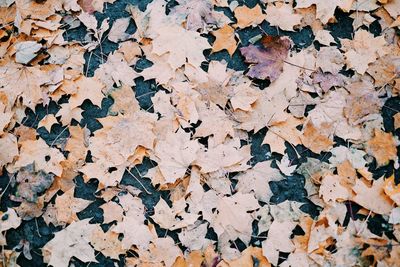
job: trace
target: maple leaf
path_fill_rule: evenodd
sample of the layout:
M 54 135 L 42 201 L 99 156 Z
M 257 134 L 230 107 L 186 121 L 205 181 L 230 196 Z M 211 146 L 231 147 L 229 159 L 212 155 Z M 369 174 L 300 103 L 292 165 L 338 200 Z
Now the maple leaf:
M 44 256 L 44 262 L 52 266 L 63 267 L 68 267 L 71 258 L 75 257 L 84 262 L 97 262 L 95 257 L 94 250 L 89 244 L 93 232 L 100 226 L 93 224 L 89 224 L 90 218 L 74 222 L 64 229 L 56 233 L 53 239 L 52 239 L 41 249 Z
M 396 184 L 394 175 L 393 175 L 385 180 L 384 189 L 386 195 L 388 195 L 398 206 L 400 203 L 400 188 L 399 184 Z M 393 210 L 392 211 L 393 213 Z
M 271 161 L 266 161 L 258 163 L 250 169 L 246 171 L 235 176 L 234 178 L 238 180 L 237 186 L 237 190 L 242 193 L 247 193 L 254 192 L 254 196 L 259 200 L 268 203 L 273 194 L 269 186 L 269 181 L 278 181 L 283 179 L 284 177 L 279 171 L 279 170 L 271 167 Z
M 314 122 L 310 121 L 305 125 L 304 129 L 304 133 L 300 138 L 303 144 L 315 153 L 320 153 L 323 151 L 327 151 L 332 147 L 333 143 L 333 142 L 330 138 L 323 134 L 316 128 L 315 128 L 313 123 Z M 329 127 L 329 124 L 324 126 Z
M 154 125 L 156 118 L 155 114 L 148 113 L 143 111 L 139 111 L 132 114 L 107 117 L 99 119 L 100 122 L 103 126 L 103 128 L 95 132 L 95 135 L 89 139 L 89 148 L 95 158 L 105 160 L 115 165 L 116 166 L 126 164 L 129 157 L 134 156 L 136 150 L 141 146 L 148 149 L 152 149 L 155 138 L 156 137 L 153 131 Z
M 100 81 L 106 85 L 106 92 L 112 90 L 114 83 L 118 87 L 122 85 L 132 86 L 136 85 L 134 79 L 138 77 L 138 75 L 134 69 L 129 66 L 122 53 L 118 52 L 113 52 L 115 53 L 109 55 L 106 62 L 100 65 L 98 69 L 96 69 L 94 76 L 96 78 Z
M 353 198 L 353 201 L 365 208 L 375 213 L 380 214 L 389 214 L 392 209 L 393 201 L 386 195 L 384 190 L 385 188 L 385 181 L 381 178 L 372 182 L 374 183 L 369 187 L 366 183 L 361 180 L 357 180 L 355 184 L 352 189 L 356 194 Z M 372 198 L 375 201 L 371 201 Z
M 262 47 L 258 47 L 254 45 L 249 46 L 240 48 L 241 53 L 245 58 L 245 62 L 250 63 L 255 65 L 251 66 L 247 74 L 249 76 L 253 78 L 262 79 L 268 79 L 272 81 L 276 80 L 282 72 L 284 63 L 288 55 L 288 52 L 291 46 L 291 42 L 289 38 L 285 37 L 264 36 L 261 41 L 262 43 Z
M 255 26 L 259 24 L 263 21 L 265 20 L 266 16 L 267 15 L 263 14 L 260 5 L 257 5 L 252 8 L 250 8 L 245 5 L 241 6 L 238 6 L 234 11 L 235 18 L 237 19 L 237 23 L 236 26 L 240 28 L 245 28 L 251 26 Z
M 0 233 L 8 230 L 18 228 L 21 223 L 21 218 L 17 215 L 16 211 L 12 208 L 7 208 L 7 211 L 5 212 L 0 212 L 1 219 L 0 220 Z
M 202 37 L 199 33 L 186 30 L 178 26 L 171 27 L 160 27 L 158 31 L 160 35 L 153 40 L 153 48 L 152 52 L 160 56 L 164 54 L 168 54 L 168 59 L 167 61 L 173 69 L 179 68 L 187 62 L 196 68 L 200 68 L 201 62 L 205 61 L 203 50 L 211 48 L 206 38 Z M 179 49 L 175 48 L 179 47 Z
M 112 26 L 109 33 L 107 38 L 111 41 L 115 43 L 119 43 L 118 42 L 127 40 L 129 38 L 129 34 L 125 33 L 128 27 L 130 22 L 130 18 L 129 17 L 127 18 L 120 18 L 116 20 L 115 21 Z
M 295 14 L 293 8 L 291 4 L 286 4 L 278 3 L 274 5 L 271 4 L 267 5 L 266 12 L 266 20 L 273 26 L 277 26 L 283 30 L 288 31 L 294 31 L 294 26 L 296 26 L 300 24 L 302 17 L 300 14 Z
M 178 257 L 182 256 L 181 250 L 175 245 L 174 241 L 171 237 L 167 236 L 168 237 L 154 239 L 150 245 L 149 250 L 143 250 L 139 251 L 139 263 L 136 264 L 139 266 L 145 266 L 149 264 L 160 266 L 173 266 L 174 262 Z
M 296 9 L 299 8 L 306 8 L 311 6 L 312 5 L 316 5 L 317 12 L 316 17 L 324 24 L 329 23 L 330 19 L 334 17 L 334 13 L 337 7 L 339 7 L 345 11 L 349 11 L 352 6 L 353 2 L 353 0 L 334 0 L 330 1 L 308 0 L 296 0 Z
M 110 231 L 117 233 L 121 233 L 125 236 L 122 240 L 122 247 L 127 250 L 131 248 L 134 245 L 142 249 L 148 249 L 149 247 L 150 241 L 154 239 L 154 236 L 151 231 L 149 226 L 144 224 L 145 218 L 144 214 L 145 210 L 144 206 L 140 198 L 135 197 L 130 194 L 125 194 L 118 197 L 121 205 L 124 211 L 124 215 L 122 221 L 118 221 L 116 226 L 112 227 Z M 136 231 L 132 231 L 133 228 Z
M 250 214 L 248 212 L 258 209 L 260 207 L 258 203 L 253 194 L 243 194 L 239 192 L 231 196 L 218 197 L 217 208 L 215 208 L 219 211 L 214 213 L 214 217 L 210 224 L 219 237 L 224 233 L 224 232 L 228 234 L 229 240 L 234 240 L 239 237 L 244 243 L 248 243 L 250 240 L 250 234 L 252 230 L 251 222 L 253 221 Z
M 17 175 L 16 180 L 18 184 L 17 191 L 17 195 L 20 196 L 30 202 L 37 202 L 37 195 L 43 192 L 50 187 L 53 182 L 54 178 L 54 174 L 48 174 L 40 170 L 36 172 L 34 163 L 27 166 L 22 168 L 21 168 Z
M 267 258 L 269 262 L 276 266 L 278 265 L 279 252 L 284 252 L 288 253 L 293 251 L 295 248 L 293 243 L 290 237 L 292 235 L 292 231 L 296 225 L 294 222 L 290 221 L 279 222 L 278 220 L 274 220 L 269 229 L 268 234 L 268 240 L 263 241 L 262 245 L 263 255 Z
M 49 132 L 51 131 L 52 124 L 53 125 L 59 123 L 53 114 L 48 114 L 39 122 L 38 127 L 38 128 L 43 127 Z
M 163 199 L 161 199 L 154 208 L 154 214 L 151 218 L 161 227 L 167 229 L 174 230 L 186 227 L 190 225 L 193 225 L 199 216 L 200 215 L 188 213 L 187 214 L 184 210 L 186 206 L 186 203 L 183 198 L 178 201 L 174 202 L 172 209 L 168 205 Z
M 218 144 L 223 143 L 225 139 L 228 135 L 232 137 L 234 136 L 233 122 L 229 118 L 216 104 L 210 103 L 210 107 L 201 106 L 199 112 L 199 119 L 202 121 L 199 127 L 197 127 L 194 137 L 206 137 L 213 134 L 213 139 L 217 145 Z
M 22 100 L 25 105 L 33 109 L 34 109 L 35 105 L 39 103 L 42 100 L 43 96 L 40 86 L 45 83 L 45 79 L 44 74 L 41 70 L 35 67 L 28 67 L 17 64 L 9 64 L 0 67 L 0 84 L 1 92 L 5 94 L 7 103 L 6 106 L 10 109 L 14 104 L 18 96 L 22 96 Z
M 61 161 L 65 159 L 59 150 L 55 148 L 49 147 L 43 139 L 36 140 L 27 140 L 23 142 L 20 142 L 21 147 L 20 150 L 20 156 L 12 167 L 11 170 L 14 172 L 20 168 L 34 163 L 34 169 L 38 171 L 42 170 L 47 173 L 52 173 L 58 176 L 61 176 L 63 169 L 61 165 Z
M 368 68 L 369 64 L 375 61 L 378 57 L 383 55 L 386 53 L 383 48 L 386 42 L 383 36 L 374 37 L 374 35 L 365 30 L 360 29 L 356 32 L 353 40 L 341 39 L 342 46 L 341 50 L 345 51 L 346 64 L 348 68 L 353 68 L 360 74 L 364 74 Z
M 225 25 L 225 26 L 217 30 L 212 32 L 212 33 L 216 38 L 216 39 L 213 44 L 212 48 L 212 52 L 217 52 L 226 49 L 231 56 L 233 55 L 237 48 L 237 42 L 235 38 L 235 33 L 234 28 L 228 25 Z
M 211 242 L 211 240 L 206 238 L 205 238 L 208 230 L 207 223 L 204 223 L 200 224 L 198 220 L 196 225 L 182 229 L 182 232 L 178 234 L 179 238 L 179 239 L 185 247 L 187 247 L 193 251 L 196 250 L 202 250 L 208 246 Z
M 86 200 L 79 198 L 74 197 L 75 188 L 73 187 L 62 195 L 56 198 L 54 207 L 56 210 L 56 216 L 57 224 L 61 225 L 68 224 L 72 223 L 74 221 L 78 221 L 77 213 L 81 211 L 87 207 L 91 202 L 91 201 Z
M 187 169 L 192 162 L 197 158 L 196 154 L 200 147 L 199 143 L 194 140 L 190 140 L 190 134 L 186 133 L 182 130 L 180 130 L 174 134 L 172 133 L 168 133 L 165 140 L 159 140 L 156 144 L 154 150 L 155 155 L 158 159 L 158 166 L 167 183 L 174 183 L 178 179 L 183 177 Z
M 333 74 L 337 74 L 342 68 L 344 64 L 344 57 L 343 55 L 337 48 L 333 47 L 321 47 L 317 54 L 316 65 L 318 67 L 324 72 L 329 72 Z
M 209 173 L 218 171 L 222 170 L 239 171 L 244 170 L 248 168 L 247 162 L 250 158 L 249 146 L 240 147 L 240 140 L 237 138 L 226 141 L 224 144 L 213 145 L 210 142 L 207 149 L 201 149 L 198 154 L 198 156 L 194 164 L 195 164 L 201 168 L 201 172 L 205 173 Z
M 0 166 L 2 167 L 9 163 L 13 161 L 15 157 L 17 157 L 19 153 L 18 148 L 17 140 L 15 136 L 11 134 L 6 134 L 0 137 Z
M 391 160 L 397 160 L 397 151 L 396 146 L 400 143 L 396 139 L 391 133 L 387 133 L 382 131 L 376 128 L 374 132 L 374 137 L 367 142 L 367 152 L 373 155 L 377 161 L 378 166 L 382 166 L 386 164 Z
M 115 221 L 119 222 L 122 221 L 123 217 L 123 211 L 122 207 L 118 204 L 114 202 L 110 201 L 100 206 L 100 207 L 103 211 L 103 222 L 106 223 L 112 223 L 110 222 Z
M 33 41 L 26 41 L 24 42 L 20 42 L 15 45 L 16 52 L 15 57 L 15 61 L 18 63 L 27 64 L 31 61 L 37 56 L 37 52 L 42 48 L 42 45 L 37 43 Z
M 122 248 L 122 246 L 121 242 L 118 238 L 118 234 L 112 231 L 104 232 L 99 226 L 94 229 L 90 238 L 90 242 L 93 247 L 98 251 L 99 251 L 105 256 L 114 259 L 118 260 L 120 254 L 124 254 L 126 250 Z
M 326 203 L 339 200 L 340 201 L 344 201 L 349 199 L 351 195 L 349 191 L 346 187 L 341 184 L 341 177 L 337 175 L 328 175 L 323 178 L 320 188 L 319 193 L 319 195 L 323 198 Z
M 171 11 L 170 16 L 176 16 L 179 24 L 186 23 L 186 29 L 193 31 L 201 30 L 207 32 L 208 29 L 215 25 L 218 27 L 225 24 L 231 21 L 221 12 L 213 10 L 213 5 L 211 0 L 178 0 L 179 5 L 175 6 Z
M 301 132 L 296 128 L 302 121 L 289 114 L 286 114 L 286 119 L 275 123 L 269 127 L 267 133 L 264 138 L 262 144 L 268 144 L 272 152 L 276 152 L 282 154 L 283 154 L 286 149 L 285 143 L 286 141 L 293 145 L 297 145 L 301 143 L 301 138 L 300 140 Z

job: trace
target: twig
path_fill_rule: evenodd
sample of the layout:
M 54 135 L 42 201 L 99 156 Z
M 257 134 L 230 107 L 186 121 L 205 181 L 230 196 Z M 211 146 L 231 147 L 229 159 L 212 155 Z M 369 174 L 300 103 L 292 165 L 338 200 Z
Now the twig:
M 56 137 L 52 142 L 50 146 L 51 148 L 58 139 L 64 132 L 65 130 L 69 128 L 69 125 L 67 125 Z
M 39 231 L 38 222 L 37 223 L 37 218 L 35 218 L 36 229 L 39 237 L 42 237 Z
M 126 167 L 126 171 L 140 184 L 143 188 L 146 193 L 150 195 L 153 193 L 149 192 L 139 179 L 127 168 Z

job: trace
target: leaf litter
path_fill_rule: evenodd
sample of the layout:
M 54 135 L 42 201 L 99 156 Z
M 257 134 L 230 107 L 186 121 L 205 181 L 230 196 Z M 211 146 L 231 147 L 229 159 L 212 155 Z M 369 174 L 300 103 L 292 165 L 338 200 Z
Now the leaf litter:
M 163 0 L 139 5 L 117 1 L 55 1 L 8 0 L 0 2 L 0 147 L 1 180 L 0 266 L 104 266 L 108 263 L 127 266 L 397 266 L 400 261 L 400 174 L 399 170 L 400 86 L 400 0 L 343 1 L 292 0 L 286 1 L 264 0 L 251 5 L 227 0 L 179 0 L 172 4 Z M 301 44 L 295 35 L 308 29 L 315 40 L 309 45 Z M 350 35 L 342 31 L 343 17 L 352 19 Z M 115 6 L 123 7 L 117 19 L 104 15 Z M 84 33 L 79 41 L 69 38 L 68 33 L 77 29 Z M 88 120 L 88 105 L 102 114 Z M 143 84 L 155 85 L 150 93 L 139 93 Z M 34 229 L 34 238 L 26 232 L 27 227 Z M 302 189 L 289 188 L 297 183 Z M 233 63 L 242 61 L 240 69 Z

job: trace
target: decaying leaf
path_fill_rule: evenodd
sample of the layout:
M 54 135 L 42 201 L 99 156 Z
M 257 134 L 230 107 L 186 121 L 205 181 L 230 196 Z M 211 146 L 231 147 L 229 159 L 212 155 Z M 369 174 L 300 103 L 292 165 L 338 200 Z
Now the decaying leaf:
M 291 41 L 287 38 L 270 36 L 265 36 L 262 40 L 262 47 L 258 47 L 253 45 L 239 49 L 246 59 L 246 62 L 256 65 L 250 67 L 249 72 L 247 73 L 250 77 L 260 79 L 268 79 L 272 81 L 276 80 L 279 76 L 283 69 L 283 65 L 288 55 L 289 50 L 291 45 Z
M 37 202 L 37 195 L 43 192 L 50 187 L 54 179 L 54 175 L 46 173 L 42 170 L 36 171 L 34 163 L 20 169 L 16 178 L 18 184 L 17 191 L 17 195 L 30 202 Z

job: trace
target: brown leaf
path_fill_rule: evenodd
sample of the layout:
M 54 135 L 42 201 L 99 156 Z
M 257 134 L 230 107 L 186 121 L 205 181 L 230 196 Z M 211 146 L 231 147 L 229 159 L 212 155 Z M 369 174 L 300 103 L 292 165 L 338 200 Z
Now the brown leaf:
M 398 145 L 398 141 L 391 133 L 387 133 L 382 131 L 376 128 L 374 132 L 374 137 L 367 142 L 367 152 L 373 156 L 377 159 L 378 166 L 382 166 L 386 164 L 391 160 L 397 160 L 397 150 L 396 146 Z
M 323 151 L 328 151 L 330 147 L 331 148 L 333 144 L 332 140 L 327 137 L 319 132 L 317 128 L 315 128 L 313 124 L 310 120 L 305 126 L 304 132 L 303 136 L 300 137 L 303 144 L 315 153 L 319 154 Z
M 216 38 L 216 39 L 213 44 L 212 49 L 213 52 L 217 52 L 226 49 L 231 56 L 233 55 L 233 54 L 236 50 L 237 46 L 237 42 L 235 38 L 235 33 L 234 28 L 228 25 L 225 25 L 225 26 L 217 30 L 212 32 L 212 33 Z
M 22 168 L 18 173 L 16 180 L 18 184 L 17 191 L 17 195 L 30 202 L 36 202 L 38 194 L 42 193 L 51 186 L 54 179 L 54 175 L 49 173 L 49 174 L 41 170 L 36 171 L 34 164 L 31 164 Z
M 368 186 L 366 183 L 361 180 L 357 180 L 355 186 L 352 188 L 356 195 L 353 197 L 353 201 L 365 208 L 375 213 L 380 214 L 388 214 L 391 212 L 393 203 L 389 196 L 385 194 L 384 189 L 385 182 L 382 177 L 378 180 L 374 181 L 372 185 Z
M 263 47 L 259 47 L 252 45 L 246 47 L 240 48 L 241 53 L 245 57 L 245 61 L 256 65 L 251 66 L 247 75 L 253 78 L 262 79 L 268 79 L 272 81 L 276 80 L 283 71 L 283 65 L 288 55 L 288 52 L 291 46 L 291 42 L 289 38 L 285 37 L 265 36 L 261 39 Z
M 266 16 L 267 15 L 263 14 L 260 5 L 257 5 L 252 8 L 249 8 L 245 5 L 237 7 L 234 11 L 234 14 L 237 20 L 237 22 L 236 26 L 240 28 L 245 28 L 249 26 L 255 26 L 259 24 L 263 21 L 265 20 Z

